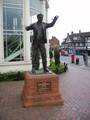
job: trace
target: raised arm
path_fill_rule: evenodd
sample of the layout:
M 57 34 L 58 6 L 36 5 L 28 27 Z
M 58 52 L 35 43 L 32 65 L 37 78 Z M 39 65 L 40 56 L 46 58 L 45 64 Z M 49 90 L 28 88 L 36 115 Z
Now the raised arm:
M 46 26 L 46 28 L 53 27 L 59 17 L 60 16 L 55 16 L 52 22 L 51 23 L 47 23 Z

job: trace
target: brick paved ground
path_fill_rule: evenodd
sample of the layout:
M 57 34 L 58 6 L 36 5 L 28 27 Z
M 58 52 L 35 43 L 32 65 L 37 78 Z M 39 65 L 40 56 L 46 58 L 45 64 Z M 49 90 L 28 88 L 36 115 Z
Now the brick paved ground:
M 0 83 L 0 120 L 90 120 L 90 71 L 85 69 L 79 69 L 79 67 L 69 66 L 69 70 L 65 73 L 60 75 L 60 87 L 62 95 L 64 98 L 65 102 L 63 106 L 51 106 L 39 107 L 23 108 L 22 106 L 21 97 L 21 93 L 23 86 L 23 81 L 15 82 L 4 82 Z

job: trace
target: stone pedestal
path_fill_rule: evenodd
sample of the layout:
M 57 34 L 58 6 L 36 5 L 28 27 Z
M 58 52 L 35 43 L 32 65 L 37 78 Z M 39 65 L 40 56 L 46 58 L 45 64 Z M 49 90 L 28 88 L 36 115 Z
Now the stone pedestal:
M 52 105 L 61 104 L 61 106 L 64 102 L 63 98 L 61 96 L 59 88 L 59 79 L 57 75 L 53 73 L 49 74 L 48 73 L 46 74 L 35 75 L 29 72 L 25 72 L 24 88 L 23 89 L 22 95 L 22 99 L 24 107 L 36 106 L 45 105 Z

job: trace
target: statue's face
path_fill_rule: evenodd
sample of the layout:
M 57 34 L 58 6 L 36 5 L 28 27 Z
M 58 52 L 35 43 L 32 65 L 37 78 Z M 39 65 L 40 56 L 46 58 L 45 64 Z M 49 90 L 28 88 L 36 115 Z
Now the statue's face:
M 40 16 L 37 16 L 38 21 L 41 22 L 42 22 L 43 18 L 43 15 L 38 15 Z

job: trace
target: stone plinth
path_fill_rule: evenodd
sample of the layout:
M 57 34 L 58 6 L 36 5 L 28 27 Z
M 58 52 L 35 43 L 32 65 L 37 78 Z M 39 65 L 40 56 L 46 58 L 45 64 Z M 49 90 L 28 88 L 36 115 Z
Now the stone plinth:
M 29 72 L 25 72 L 25 75 L 24 86 L 22 94 L 22 99 L 24 107 L 34 106 L 47 105 L 63 104 L 64 102 L 64 101 L 61 96 L 61 94 L 59 88 L 59 79 L 57 75 L 53 73 L 49 74 L 50 73 L 45 74 L 35 75 Z

